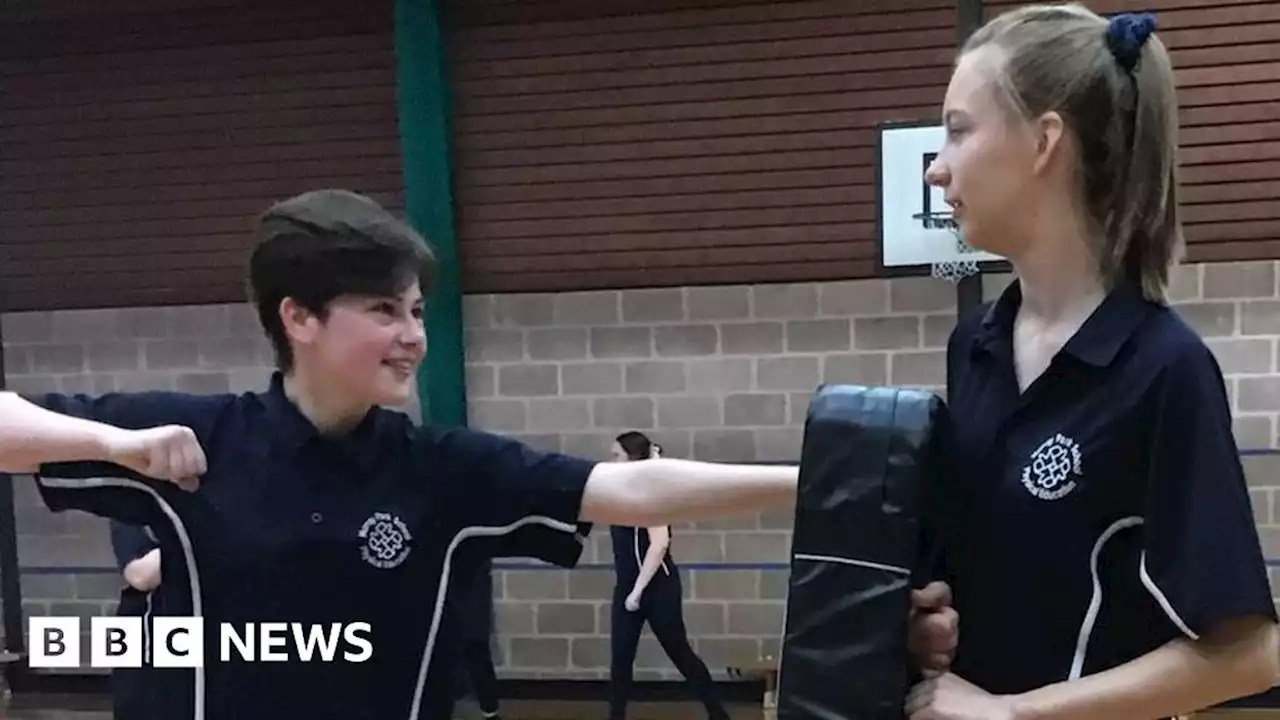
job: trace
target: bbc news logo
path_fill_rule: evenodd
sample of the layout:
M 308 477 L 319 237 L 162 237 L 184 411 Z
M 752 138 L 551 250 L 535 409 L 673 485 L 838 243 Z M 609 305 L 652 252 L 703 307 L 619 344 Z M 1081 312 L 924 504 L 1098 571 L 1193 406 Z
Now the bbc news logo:
M 221 662 L 367 662 L 372 656 L 373 648 L 368 636 L 372 629 L 368 623 L 313 625 L 268 622 L 239 625 L 223 623 L 217 628 L 218 658 Z M 149 648 L 150 664 L 156 667 L 175 668 L 196 668 L 206 664 L 206 622 L 200 617 L 153 617 L 149 628 L 138 617 L 93 617 L 90 624 L 89 641 L 89 668 L 134 668 L 143 666 L 144 654 Z M 27 623 L 30 642 L 29 665 L 33 668 L 83 668 L 81 622 L 79 617 L 31 617 Z

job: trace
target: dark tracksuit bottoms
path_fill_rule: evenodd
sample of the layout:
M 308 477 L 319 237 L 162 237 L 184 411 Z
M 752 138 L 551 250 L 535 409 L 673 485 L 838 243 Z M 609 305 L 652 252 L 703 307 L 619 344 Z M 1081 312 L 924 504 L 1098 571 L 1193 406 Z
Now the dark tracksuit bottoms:
M 691 647 L 683 617 L 683 594 L 679 572 L 669 552 L 641 596 L 640 607 L 635 613 L 625 609 L 625 600 L 633 588 L 649 546 L 648 531 L 642 528 L 614 526 L 611 531 L 617 581 L 612 602 L 611 659 L 611 720 L 623 720 L 633 679 L 633 668 L 643 627 L 646 622 L 666 654 L 702 703 L 713 720 L 727 720 L 728 715 L 719 700 L 708 668 Z
M 499 690 L 492 655 L 491 638 L 493 630 L 493 606 L 492 563 L 487 561 L 477 574 L 471 589 L 459 598 L 457 610 L 463 624 L 460 655 L 474 697 L 482 713 L 487 717 L 497 716 L 499 709 Z

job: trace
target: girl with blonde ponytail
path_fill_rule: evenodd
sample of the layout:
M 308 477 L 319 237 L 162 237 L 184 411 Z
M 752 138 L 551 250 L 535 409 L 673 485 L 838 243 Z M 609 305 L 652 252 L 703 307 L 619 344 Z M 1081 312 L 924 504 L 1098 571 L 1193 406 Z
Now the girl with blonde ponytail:
M 1219 365 L 1202 340 L 1165 302 L 1169 273 L 1183 246 L 1177 194 L 1177 111 L 1172 66 L 1151 14 L 1098 15 L 1078 4 L 1027 6 L 1000 15 L 971 37 L 959 56 L 944 104 L 945 144 L 927 174 L 927 182 L 942 189 L 969 244 L 1010 259 L 1016 278 L 999 299 L 960 319 L 947 347 L 948 399 L 956 422 L 944 554 L 934 590 L 951 597 L 959 617 L 959 644 L 949 671 L 915 686 L 906 706 L 911 720 L 1159 720 L 1267 690 L 1277 677 L 1276 617 Z

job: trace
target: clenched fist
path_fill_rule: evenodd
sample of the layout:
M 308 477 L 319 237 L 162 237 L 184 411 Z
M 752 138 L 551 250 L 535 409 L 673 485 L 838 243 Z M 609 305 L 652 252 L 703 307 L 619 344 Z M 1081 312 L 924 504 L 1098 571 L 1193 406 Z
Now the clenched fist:
M 144 555 L 129 562 L 122 571 L 127 583 L 136 590 L 143 592 L 150 592 L 154 590 L 160 585 L 162 577 L 161 552 L 159 548 L 154 548 Z
M 197 487 L 199 477 L 207 471 L 206 456 L 194 432 L 188 427 L 172 425 L 140 430 L 123 430 L 108 437 L 106 448 L 108 461 L 149 477 L 172 482 L 187 490 L 193 490 Z
M 911 595 L 912 605 L 909 617 L 909 649 L 916 659 L 925 677 L 935 677 L 948 671 L 958 645 L 959 629 L 959 620 L 957 612 L 952 606 L 952 596 L 950 586 L 942 582 L 933 582 L 921 589 L 913 590 Z

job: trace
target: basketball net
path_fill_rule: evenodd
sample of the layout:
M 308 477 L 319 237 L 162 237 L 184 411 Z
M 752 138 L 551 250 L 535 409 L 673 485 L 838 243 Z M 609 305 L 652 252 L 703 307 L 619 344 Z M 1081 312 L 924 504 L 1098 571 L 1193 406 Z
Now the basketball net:
M 956 250 L 961 255 L 975 252 L 974 248 L 965 241 L 960 229 L 950 213 L 939 212 L 919 213 L 913 216 L 928 230 L 947 229 L 953 234 Z M 940 260 L 931 264 L 931 277 L 958 284 L 963 278 L 979 273 L 977 260 L 959 259 L 957 260 Z

